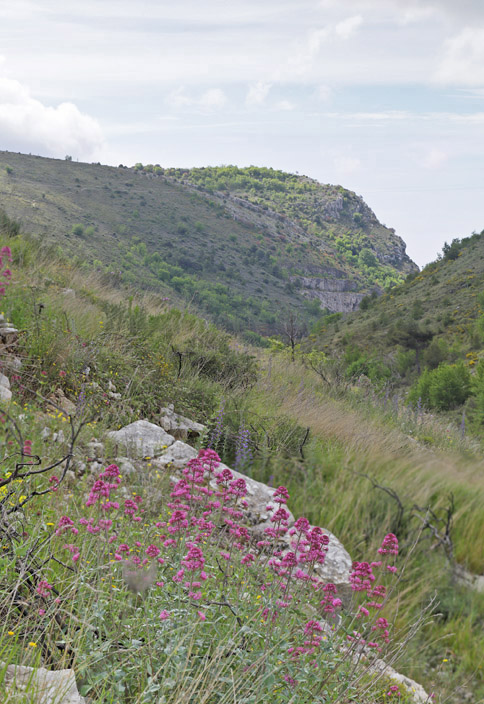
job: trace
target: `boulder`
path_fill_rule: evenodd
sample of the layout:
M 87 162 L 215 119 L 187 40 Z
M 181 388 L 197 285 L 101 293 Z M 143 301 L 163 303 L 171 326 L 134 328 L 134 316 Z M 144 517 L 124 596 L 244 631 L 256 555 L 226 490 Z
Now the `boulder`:
M 86 448 L 87 450 L 87 454 L 90 458 L 95 459 L 102 459 L 104 456 L 104 447 L 103 443 L 99 442 L 93 437 L 89 443 L 88 443 Z
M 225 467 L 231 470 L 235 480 L 241 478 L 245 480 L 247 488 L 246 500 L 249 506 L 244 511 L 246 519 L 252 530 L 258 537 L 262 537 L 265 528 L 271 525 L 270 518 L 272 513 L 267 510 L 267 506 L 275 506 L 273 499 L 275 489 L 238 472 L 221 463 L 216 472 L 222 471 Z M 326 582 L 332 582 L 338 585 L 349 585 L 349 577 L 352 565 L 352 559 L 341 543 L 330 531 L 322 529 L 329 537 L 329 545 L 324 565 L 318 566 L 316 570 L 318 576 Z M 153 466 L 160 469 L 180 471 L 185 467 L 188 461 L 196 457 L 198 453 L 192 446 L 178 440 L 171 445 L 160 457 L 153 461 Z M 282 540 L 289 550 L 290 536 L 285 536 Z M 295 519 L 287 506 L 286 510 L 290 513 L 289 525 L 293 524 Z M 212 488 L 216 488 L 216 483 L 213 479 L 211 483 Z
M 407 691 L 414 704 L 429 704 L 432 700 L 431 698 L 420 684 L 409 678 L 397 672 L 394 668 L 386 664 L 382 659 L 378 659 L 370 663 L 368 670 L 369 673 L 374 673 L 388 678 L 393 681 L 396 685 L 403 685 Z
M 18 339 L 18 330 L 9 324 L 6 320 L 3 314 L 0 314 L 0 344 L 7 348 L 15 345 Z
M 131 460 L 125 457 L 116 457 L 114 462 L 119 468 L 122 476 L 129 474 L 135 474 L 138 470 Z
M 274 525 L 270 522 L 271 514 L 267 509 L 268 506 L 277 507 L 273 500 L 273 496 L 277 488 L 270 487 L 236 471 L 221 462 L 216 472 L 219 472 L 226 468 L 230 469 L 233 475 L 234 479 L 244 479 L 247 487 L 247 494 L 244 498 L 248 505 L 247 509 L 244 509 L 244 514 L 248 522 L 257 533 L 263 533 L 264 528 Z M 287 506 L 285 507 L 289 514 L 288 524 L 292 525 L 295 521 L 294 517 Z M 217 487 L 215 480 L 212 480 L 211 485 Z
M 27 700 L 33 704 L 85 704 L 85 699 L 79 695 L 73 669 L 50 671 L 41 667 L 36 668 L 20 665 L 10 664 L 5 667 L 5 663 L 0 663 L 0 670 L 5 672 L 4 683 L 7 695 L 12 695 L 12 699 L 7 701 L 24 701 L 24 697 L 21 697 L 22 693 L 26 693 Z
M 194 438 L 200 436 L 205 430 L 205 426 L 199 423 L 195 422 L 175 413 L 173 404 L 171 404 L 166 407 L 161 409 L 160 414 L 160 424 L 164 429 L 166 431 L 173 435 L 178 440 L 185 440 L 188 438 Z
M 352 559 L 342 544 L 329 530 L 322 528 L 323 532 L 329 537 L 329 542 L 324 564 L 315 566 L 315 572 L 320 579 L 326 583 L 330 582 L 340 586 L 349 585 L 349 578 L 352 566 Z M 281 539 L 287 546 L 286 553 L 290 548 L 291 536 L 287 535 Z
M 10 389 L 10 383 L 9 379 L 5 375 L 0 373 L 0 401 L 10 401 L 12 397 L 12 393 Z
M 177 440 L 167 448 L 165 452 L 153 462 L 153 466 L 162 469 L 182 470 L 191 459 L 197 457 L 198 453 L 193 447 L 179 440 Z
M 69 416 L 73 416 L 76 412 L 76 404 L 66 397 L 63 390 L 60 387 L 48 396 L 47 410 L 53 410 L 58 412 L 59 408 L 65 415 Z
M 162 454 L 163 450 L 170 446 L 175 442 L 175 438 L 167 433 L 160 427 L 146 420 L 138 420 L 124 427 L 117 431 L 111 431 L 107 433 L 107 437 L 115 444 L 117 448 L 123 450 L 127 457 L 134 458 L 153 457 Z

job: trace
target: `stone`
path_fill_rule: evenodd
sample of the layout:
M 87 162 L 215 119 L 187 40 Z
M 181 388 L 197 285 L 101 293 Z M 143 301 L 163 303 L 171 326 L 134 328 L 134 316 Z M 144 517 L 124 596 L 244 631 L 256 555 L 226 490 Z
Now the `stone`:
M 344 586 L 349 585 L 349 579 L 352 566 L 352 559 L 342 544 L 329 530 L 322 528 L 323 532 L 329 537 L 329 542 L 324 564 L 315 566 L 315 572 L 320 579 L 326 583 L 330 582 L 340 586 Z M 288 545 L 286 552 L 290 549 L 291 536 L 286 535 L 281 540 Z
M 10 382 L 8 378 L 4 374 L 0 373 L 0 386 L 2 386 L 8 389 L 10 389 Z
M 265 528 L 272 525 L 270 519 L 271 513 L 267 511 L 267 506 L 278 507 L 273 501 L 273 498 L 276 488 L 268 486 L 236 471 L 221 462 L 216 472 L 219 472 L 226 468 L 230 469 L 233 475 L 234 479 L 244 479 L 246 483 L 247 493 L 244 499 L 248 503 L 248 507 L 244 510 L 244 514 L 249 524 L 258 532 L 262 533 Z M 289 514 L 289 518 L 288 522 L 289 526 L 293 524 L 295 520 L 289 508 L 285 506 Z M 212 480 L 211 484 L 214 489 L 217 485 L 215 480 Z
M 53 434 L 52 438 L 52 442 L 61 444 L 65 442 L 65 436 L 63 430 L 61 429 Z
M 255 480 L 228 467 L 224 463 L 220 463 L 217 472 L 227 468 L 232 472 L 234 479 L 244 478 L 247 488 L 247 494 L 245 498 L 248 504 L 248 508 L 244 510 L 244 514 L 254 533 L 262 537 L 265 528 L 271 525 L 271 513 L 267 511 L 267 506 L 276 506 L 273 501 L 275 489 Z M 352 563 L 352 559 L 340 541 L 329 531 L 323 528 L 324 533 L 329 536 L 328 552 L 324 564 L 317 567 L 316 572 L 320 578 L 326 582 L 332 582 L 337 585 L 348 585 Z M 197 457 L 197 450 L 184 442 L 178 440 L 165 450 L 164 454 L 153 461 L 153 467 L 178 471 L 182 470 L 191 459 Z M 286 510 L 290 513 L 289 525 L 293 524 L 295 519 L 287 505 Z M 286 536 L 281 540 L 289 546 L 290 537 Z M 216 488 L 216 483 L 213 479 L 211 483 L 212 488 Z
M 154 467 L 162 469 L 168 468 L 176 470 L 182 470 L 191 459 L 197 457 L 198 453 L 193 447 L 177 439 L 173 444 L 169 446 L 165 452 L 152 463 Z
M 107 433 L 107 437 L 116 445 L 116 447 L 125 451 L 128 457 L 133 458 L 154 457 L 161 454 L 165 448 L 171 445 L 175 442 L 175 438 L 167 433 L 160 427 L 146 420 L 138 420 L 124 427 L 117 431 L 111 431 Z
M 13 355 L 9 355 L 3 362 L 3 368 L 11 372 L 17 373 L 22 368 L 22 363 L 21 359 Z
M 46 427 L 44 427 L 40 434 L 41 439 L 45 442 L 46 441 L 47 441 L 51 434 L 51 432 L 50 428 Z
M 185 417 L 175 413 L 173 404 L 172 404 L 160 409 L 160 424 L 166 431 L 170 433 L 178 440 L 185 440 L 188 438 L 194 438 L 203 434 L 206 428 L 201 424 L 190 420 Z
M 102 459 L 104 456 L 104 444 L 98 441 L 93 437 L 87 445 L 87 454 L 90 458 L 95 459 Z
M 125 457 L 118 457 L 114 459 L 114 463 L 119 467 L 122 477 L 126 474 L 134 474 L 138 471 L 136 467 L 132 461 Z
M 75 415 L 77 409 L 76 404 L 66 397 L 62 389 L 58 387 L 48 398 L 47 409 L 57 411 L 61 410 L 65 415 L 70 416 Z
M 0 386 L 0 401 L 10 401 L 12 397 L 12 393 L 9 388 L 8 388 L 4 386 Z
M 396 685 L 403 685 L 415 704 L 428 704 L 432 701 L 430 697 L 421 685 L 413 680 L 399 673 L 393 668 L 380 659 L 378 659 L 370 663 L 368 669 L 368 673 L 373 673 L 386 677 L 395 682 Z
M 42 667 L 36 668 L 20 665 L 10 664 L 5 667 L 5 663 L 0 663 L 0 670 L 5 670 L 4 683 L 7 693 L 12 696 L 12 702 L 25 700 L 18 695 L 26 692 L 28 701 L 34 704 L 85 704 L 86 700 L 78 692 L 74 671 L 71 669 L 50 671 Z

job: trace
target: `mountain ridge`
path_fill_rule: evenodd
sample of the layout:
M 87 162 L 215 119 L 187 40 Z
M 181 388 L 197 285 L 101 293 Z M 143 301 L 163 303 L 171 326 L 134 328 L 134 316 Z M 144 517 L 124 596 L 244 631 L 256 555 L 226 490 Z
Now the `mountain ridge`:
M 295 312 L 306 325 L 312 325 L 326 308 L 331 312 L 355 310 L 365 294 L 396 283 L 418 268 L 405 253 L 404 241 L 383 225 L 359 196 L 339 186 L 324 185 L 306 177 L 260 167 L 207 167 L 203 169 L 164 169 L 158 166 L 111 167 L 0 151 L 0 205 L 27 230 L 59 248 L 79 266 L 93 267 L 106 273 L 107 277 L 189 302 L 228 330 L 239 332 L 248 328 L 258 336 L 280 331 L 289 312 Z

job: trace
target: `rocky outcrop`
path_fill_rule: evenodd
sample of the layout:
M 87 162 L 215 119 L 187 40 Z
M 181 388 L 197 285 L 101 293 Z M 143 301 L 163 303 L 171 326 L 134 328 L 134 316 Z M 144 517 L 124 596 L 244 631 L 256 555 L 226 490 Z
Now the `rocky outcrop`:
M 188 438 L 195 438 L 203 434 L 206 428 L 201 424 L 190 420 L 183 416 L 179 415 L 174 412 L 174 405 L 171 404 L 166 407 L 161 409 L 160 414 L 160 425 L 165 431 L 172 435 L 178 440 L 185 440 Z
M 146 421 L 138 421 L 118 431 L 108 433 L 108 437 L 118 445 L 131 450 L 130 458 L 150 456 L 152 468 L 171 472 L 174 476 L 181 471 L 191 459 L 197 457 L 198 451 L 190 445 L 179 440 L 174 441 L 173 436 L 167 435 L 163 429 Z M 245 499 L 247 506 L 244 510 L 245 519 L 254 536 L 262 537 L 265 528 L 271 525 L 269 507 L 274 506 L 273 497 L 276 489 L 240 473 L 220 463 L 217 472 L 229 468 L 235 479 L 244 479 L 247 489 Z M 350 556 L 338 539 L 330 531 L 324 530 L 329 538 L 329 548 L 324 564 L 318 567 L 317 573 L 320 578 L 341 585 L 348 584 L 352 561 Z M 125 457 L 120 457 L 116 459 L 123 474 L 135 471 L 135 464 Z M 289 514 L 289 525 L 294 525 L 294 517 L 287 507 Z M 216 482 L 212 480 L 212 488 L 217 488 Z M 88 445 L 94 451 L 94 442 Z M 160 451 L 162 444 L 167 447 Z M 289 550 L 289 540 L 285 549 Z
M 297 285 L 298 285 L 303 296 L 312 300 L 319 300 L 322 308 L 326 308 L 331 312 L 350 312 L 357 309 L 364 295 L 356 291 L 357 287 L 356 283 L 346 278 L 295 276 L 290 280 Z
M 162 454 L 164 450 L 175 442 L 175 438 L 171 435 L 166 433 L 164 429 L 157 425 L 145 420 L 140 420 L 132 423 L 117 431 L 112 431 L 107 433 L 107 437 L 114 443 L 117 450 L 121 450 L 127 457 L 134 458 L 153 457 Z
M 85 699 L 79 694 L 76 683 L 74 671 L 71 669 L 50 671 L 42 667 L 36 668 L 20 665 L 10 664 L 5 667 L 5 663 L 0 663 L 0 670 L 5 672 L 4 683 L 8 698 L 4 704 L 27 701 L 33 704 L 85 704 Z

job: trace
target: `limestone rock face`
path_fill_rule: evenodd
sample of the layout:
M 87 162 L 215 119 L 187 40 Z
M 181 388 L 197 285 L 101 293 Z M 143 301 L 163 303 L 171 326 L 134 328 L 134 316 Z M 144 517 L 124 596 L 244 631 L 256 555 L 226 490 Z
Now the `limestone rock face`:
M 163 429 L 174 436 L 178 440 L 186 440 L 187 438 L 198 437 L 204 432 L 205 426 L 199 423 L 195 422 L 175 413 L 173 404 L 171 404 L 160 410 L 160 424 Z
M 111 439 L 116 445 L 120 449 L 124 451 L 127 457 L 135 458 L 150 457 L 156 456 L 162 454 L 163 450 L 175 442 L 175 438 L 167 433 L 160 427 L 146 420 L 138 420 L 116 431 L 107 432 L 107 437 Z
M 41 667 L 35 668 L 19 665 L 11 664 L 6 667 L 4 680 L 8 694 L 12 696 L 12 704 L 16 701 L 24 701 L 22 693 L 27 692 L 28 701 L 34 704 L 85 704 L 85 700 L 78 692 L 73 669 L 50 671 Z M 0 663 L 1 670 L 5 667 L 5 663 Z

